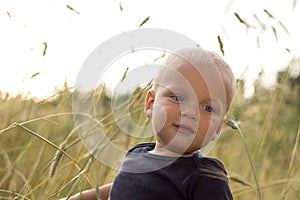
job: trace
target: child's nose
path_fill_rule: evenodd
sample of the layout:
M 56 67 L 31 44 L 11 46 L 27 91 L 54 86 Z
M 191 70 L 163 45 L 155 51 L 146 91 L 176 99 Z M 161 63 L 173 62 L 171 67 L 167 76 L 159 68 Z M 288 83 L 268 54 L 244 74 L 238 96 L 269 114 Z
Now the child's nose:
M 197 107 L 193 106 L 184 106 L 182 107 L 181 108 L 181 115 L 184 117 L 190 118 L 191 119 L 198 120 L 199 116 L 199 111 Z

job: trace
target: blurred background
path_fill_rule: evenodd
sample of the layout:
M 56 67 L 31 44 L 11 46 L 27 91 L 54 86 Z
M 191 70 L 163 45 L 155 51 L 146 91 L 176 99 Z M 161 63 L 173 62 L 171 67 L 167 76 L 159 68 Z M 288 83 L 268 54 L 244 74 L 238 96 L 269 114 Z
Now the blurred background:
M 300 9 L 297 0 L 275 0 L 263 1 L 259 0 L 201 1 L 146 1 L 142 0 L 124 1 L 39 1 L 35 0 L 21 1 L 9 1 L 1 0 L 0 5 L 0 24 L 1 28 L 0 47 L 0 132 L 0 199 L 12 199 L 17 196 L 21 199 L 55 199 L 113 181 L 116 171 L 102 164 L 88 153 L 77 134 L 78 128 L 73 120 L 72 104 L 76 98 L 82 102 L 93 101 L 96 109 L 94 116 L 89 116 L 84 106 L 77 115 L 87 120 L 94 119 L 106 125 L 107 135 L 112 141 L 126 149 L 139 142 L 152 141 L 153 138 L 133 138 L 124 133 L 114 122 L 114 117 L 110 108 L 112 99 L 111 91 L 115 83 L 126 77 L 126 70 L 142 64 L 150 64 L 162 56 L 160 52 L 138 56 L 132 50 L 133 59 L 124 59 L 114 65 L 114 72 L 108 72 L 104 82 L 89 93 L 81 94 L 73 89 L 78 74 L 84 61 L 94 49 L 108 39 L 121 33 L 139 28 L 159 28 L 168 29 L 182 34 L 192 39 L 202 47 L 217 52 L 232 67 L 237 80 L 237 90 L 233 104 L 227 117 L 235 120 L 239 126 L 240 132 L 227 125 L 214 148 L 208 155 L 222 160 L 228 171 L 232 191 L 235 199 L 300 199 L 300 185 L 299 129 L 300 121 L 300 31 L 297 26 L 300 18 Z M 129 100 L 129 108 L 132 119 L 138 124 L 144 125 L 149 123 L 143 114 L 143 103 L 146 86 L 135 88 L 131 96 L 121 95 L 117 101 Z M 136 61 L 128 64 L 129 60 Z

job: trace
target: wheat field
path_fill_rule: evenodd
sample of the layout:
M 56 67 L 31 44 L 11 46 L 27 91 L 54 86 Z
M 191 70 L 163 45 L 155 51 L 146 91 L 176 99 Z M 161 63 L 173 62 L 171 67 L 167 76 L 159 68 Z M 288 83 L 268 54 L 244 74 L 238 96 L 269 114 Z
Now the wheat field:
M 123 148 L 128 149 L 136 143 L 152 141 L 153 137 L 144 139 L 131 137 L 123 133 L 114 122 L 113 116 L 109 107 L 111 99 L 103 84 L 99 87 L 99 91 L 89 94 L 80 95 L 73 91 L 65 83 L 65 87 L 49 98 L 44 100 L 36 100 L 22 95 L 14 96 L 4 93 L 0 93 L 0 199 L 57 199 L 113 181 L 117 171 L 106 166 L 99 161 L 88 152 L 78 135 L 78 128 L 74 121 L 74 115 L 93 118 L 106 124 L 105 128 L 109 131 L 108 136 Z M 225 127 L 221 136 L 213 149 L 208 156 L 215 157 L 221 160 L 226 166 L 234 199 L 259 199 L 298 200 L 300 196 L 300 157 L 299 153 L 300 117 L 300 75 L 292 75 L 290 66 L 284 71 L 278 73 L 277 84 L 271 88 L 266 88 L 259 84 L 260 78 L 258 77 L 253 96 L 245 98 L 242 78 L 237 81 L 237 92 L 228 117 L 235 124 Z M 149 123 L 143 113 L 143 104 L 145 88 L 138 88 L 130 98 L 129 107 L 132 119 L 139 124 L 145 124 Z M 83 105 L 82 110 L 75 113 L 71 107 L 75 97 L 84 101 L 93 97 L 97 111 L 93 117 L 85 113 L 86 109 Z

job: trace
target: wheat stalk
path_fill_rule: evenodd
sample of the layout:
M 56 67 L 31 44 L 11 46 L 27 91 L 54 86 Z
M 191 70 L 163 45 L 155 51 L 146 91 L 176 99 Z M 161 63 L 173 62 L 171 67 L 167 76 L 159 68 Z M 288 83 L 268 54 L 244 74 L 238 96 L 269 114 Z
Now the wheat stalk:
M 15 127 L 19 127 L 26 131 L 27 132 L 31 134 L 45 142 L 59 151 L 70 160 L 72 161 L 79 170 L 84 172 L 84 175 L 90 184 L 91 184 L 94 188 L 95 184 L 91 177 L 86 173 L 84 169 L 78 161 L 70 156 L 69 154 L 59 147 L 50 141 L 26 127 L 21 124 L 17 123 L 13 123 L 12 125 L 5 129 L 1 131 L 0 130 L 0 135 L 9 130 Z
M 15 195 L 15 198 L 13 199 L 18 199 L 20 197 L 24 198 L 22 199 L 31 200 L 29 198 L 16 192 L 2 189 L 0 189 L 0 192 L 7 193 L 13 195 Z
M 234 129 L 238 130 L 239 133 L 244 145 L 248 160 L 250 164 L 251 169 L 256 185 L 257 192 L 258 194 L 259 200 L 261 200 L 263 199 L 260 186 L 257 178 L 253 163 L 251 159 L 250 152 L 247 145 L 246 140 L 243 133 L 240 128 L 237 122 L 232 117 L 228 122 L 227 120 L 227 125 Z
M 300 127 L 299 125 L 298 130 L 294 146 L 291 158 L 289 165 L 289 167 L 287 173 L 287 181 L 290 177 L 290 175 L 292 167 L 293 166 L 296 153 L 299 141 L 300 133 Z M 288 183 L 290 182 L 286 182 L 285 187 L 283 191 L 281 199 L 284 200 L 286 197 L 288 191 L 291 185 L 291 184 Z

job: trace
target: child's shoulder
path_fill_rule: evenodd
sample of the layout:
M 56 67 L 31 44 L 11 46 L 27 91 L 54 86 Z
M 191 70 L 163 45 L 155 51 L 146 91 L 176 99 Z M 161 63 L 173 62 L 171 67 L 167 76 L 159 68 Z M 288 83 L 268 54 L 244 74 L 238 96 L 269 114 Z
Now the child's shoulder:
M 214 167 L 223 171 L 226 173 L 226 170 L 224 165 L 221 161 L 216 158 L 208 157 L 204 157 L 203 156 L 202 161 L 204 165 L 204 166 L 209 167 Z
M 202 199 L 205 195 L 205 199 L 228 199 L 233 200 L 232 195 L 230 189 L 226 171 L 224 166 L 222 162 L 215 158 L 203 157 L 199 154 L 194 156 L 197 165 L 196 170 L 189 176 L 189 180 L 187 188 L 187 195 L 192 199 Z
M 197 158 L 196 159 L 197 168 L 198 173 L 204 176 L 220 179 L 225 181 L 228 182 L 227 173 L 223 163 L 219 160 L 215 158 L 207 157 L 199 157 Z

